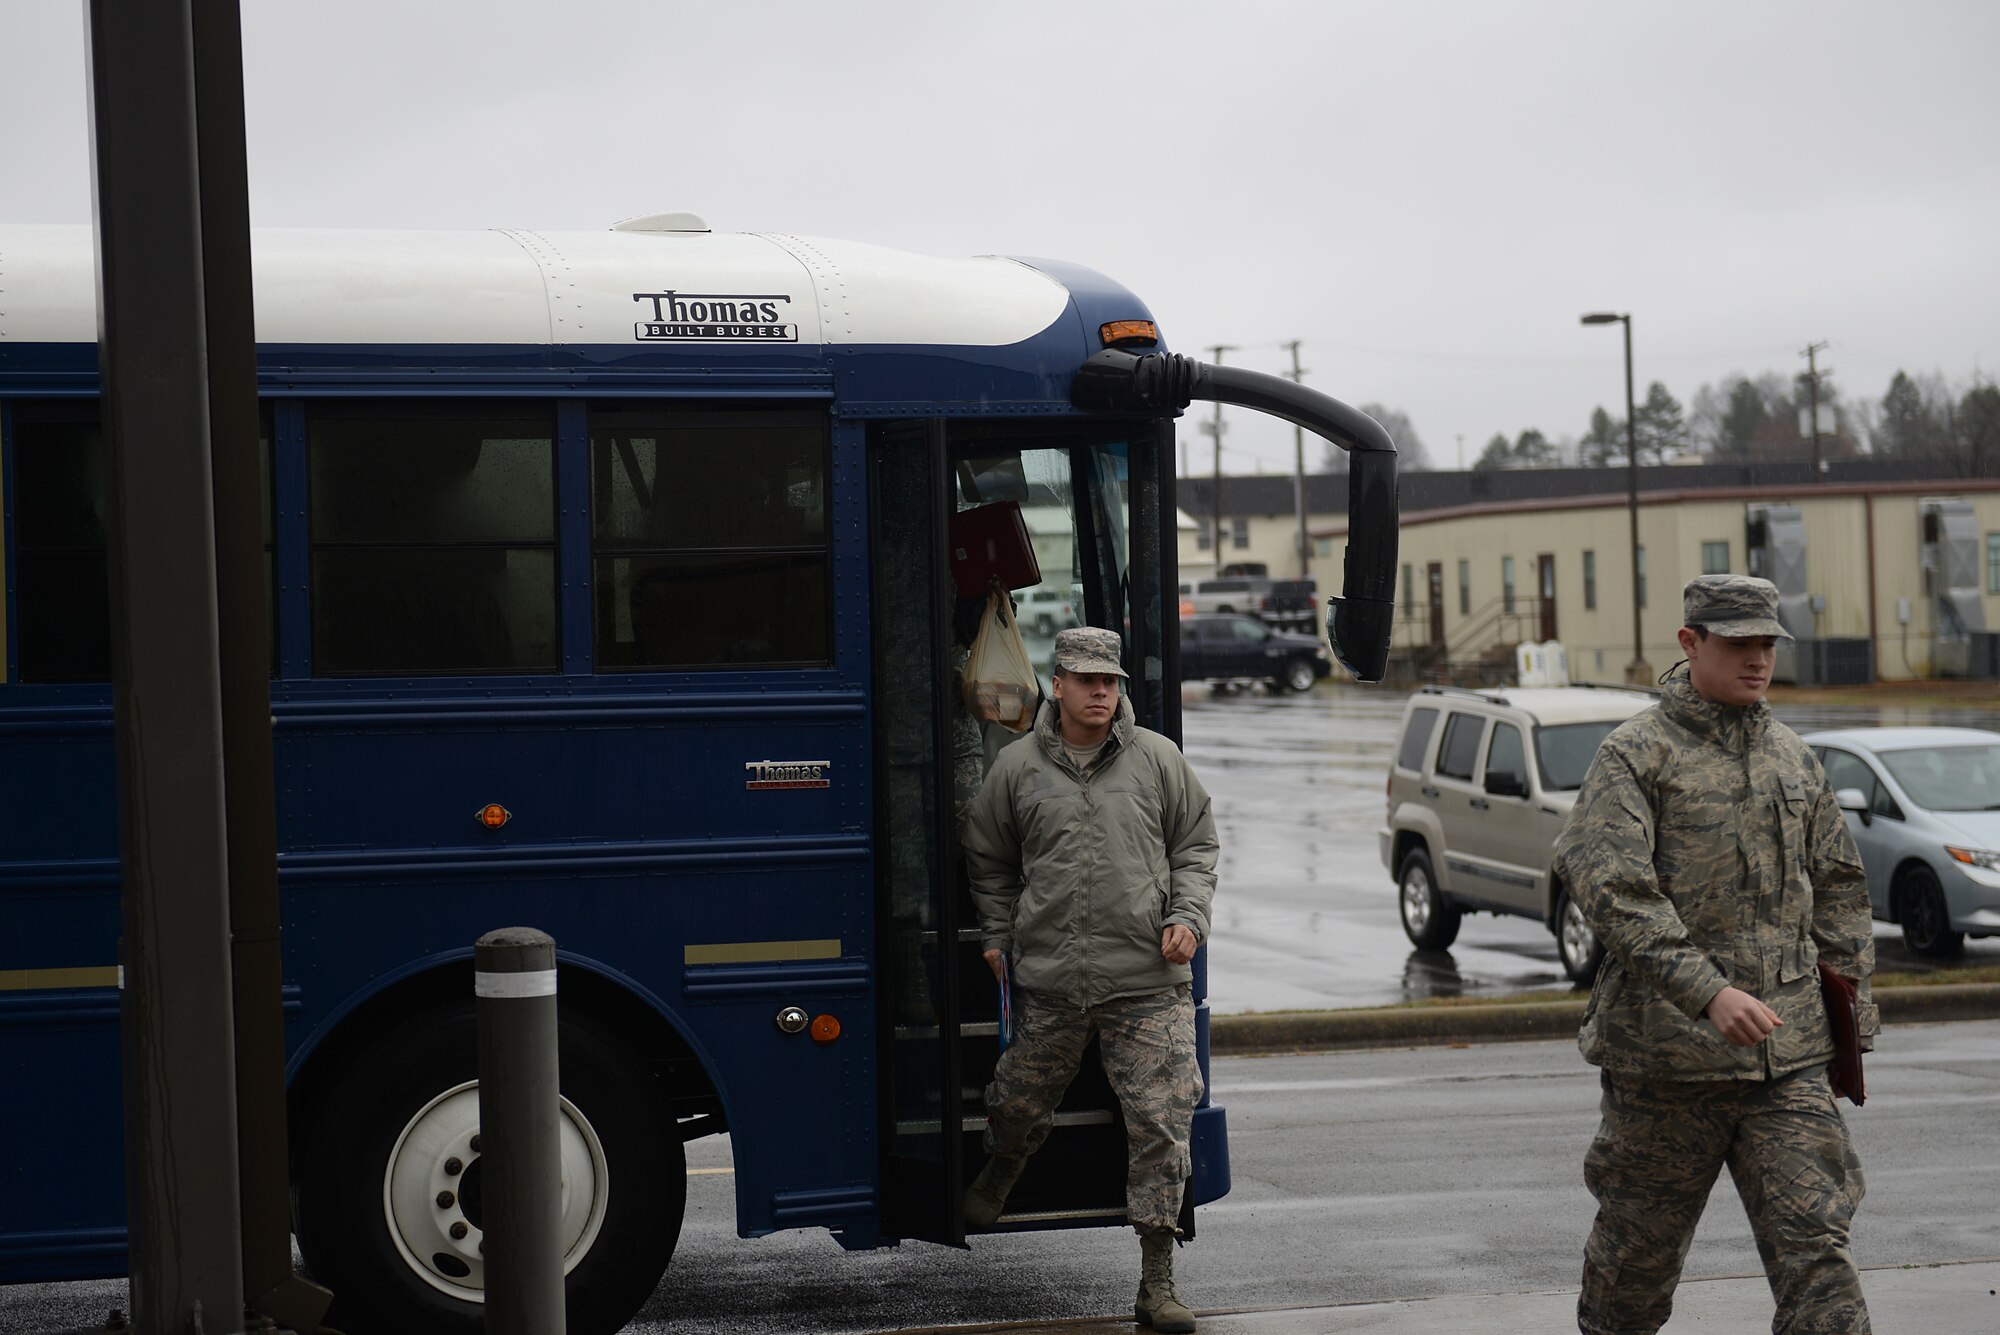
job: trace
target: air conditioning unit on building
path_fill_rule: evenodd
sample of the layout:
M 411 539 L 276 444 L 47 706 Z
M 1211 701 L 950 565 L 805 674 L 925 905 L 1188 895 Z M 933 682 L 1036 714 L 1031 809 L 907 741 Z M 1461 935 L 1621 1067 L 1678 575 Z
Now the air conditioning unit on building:
M 1516 646 L 1517 684 L 1522 687 L 1557 687 L 1570 685 L 1566 651 L 1560 642 L 1551 640 L 1540 644 L 1524 643 Z

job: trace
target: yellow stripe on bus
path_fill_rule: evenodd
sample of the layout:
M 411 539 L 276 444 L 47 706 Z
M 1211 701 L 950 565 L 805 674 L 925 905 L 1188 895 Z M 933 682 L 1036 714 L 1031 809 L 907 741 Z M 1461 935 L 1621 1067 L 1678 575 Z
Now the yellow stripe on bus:
M 837 959 L 843 954 L 840 939 L 805 940 L 720 943 L 684 946 L 684 961 L 685 965 L 707 965 Z
M 56 989 L 117 987 L 118 969 L 114 966 L 18 970 L 0 970 L 0 991 L 43 990 Z

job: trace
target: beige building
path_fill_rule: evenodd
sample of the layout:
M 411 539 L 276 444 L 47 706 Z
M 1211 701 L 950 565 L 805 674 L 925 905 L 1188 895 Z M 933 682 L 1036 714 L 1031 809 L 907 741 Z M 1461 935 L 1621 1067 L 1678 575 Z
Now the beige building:
M 1797 680 L 1855 680 L 1862 653 L 1874 680 L 1993 675 L 2000 628 L 2000 479 L 1939 480 L 1642 490 L 1638 508 L 1640 653 L 1655 675 L 1677 661 L 1682 586 L 1699 573 L 1753 571 L 1779 580 L 1795 635 L 1822 644 Z M 1505 500 L 1414 510 L 1406 488 L 1400 542 L 1401 576 L 1394 644 L 1405 664 L 1475 673 L 1511 665 L 1514 644 L 1552 640 L 1562 643 L 1573 680 L 1621 680 L 1634 652 L 1634 581 L 1628 504 L 1624 493 Z M 1313 530 L 1313 567 L 1323 592 L 1338 592 L 1344 519 Z M 1766 513 L 1781 517 L 1781 523 L 1752 524 Z

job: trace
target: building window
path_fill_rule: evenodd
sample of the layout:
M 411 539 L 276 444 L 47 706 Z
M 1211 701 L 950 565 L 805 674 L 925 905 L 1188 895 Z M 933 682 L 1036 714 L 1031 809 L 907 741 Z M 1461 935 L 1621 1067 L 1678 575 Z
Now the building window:
M 1402 601 L 1404 608 L 1414 610 L 1414 584 L 1413 565 L 1405 562 L 1402 566 Z
M 1459 603 L 1460 616 L 1470 616 L 1470 560 L 1460 559 L 1457 564 Z
M 1515 612 L 1515 568 L 1514 557 L 1503 555 L 1501 568 L 1502 572 L 1503 612 L 1510 615 Z
M 1205 526 L 1197 529 L 1196 542 L 1199 551 L 1209 551 L 1212 547 L 1212 537 L 1209 529 Z
M 1595 610 L 1597 606 L 1597 576 L 1596 555 L 1594 550 L 1585 550 L 1582 555 L 1583 571 L 1584 606 L 1586 610 Z
M 1646 549 L 1642 546 L 1635 548 L 1636 596 L 1638 605 L 1642 608 L 1647 605 Z
M 1332 539 L 1315 539 L 1313 543 L 1313 550 L 1316 557 L 1330 557 L 1332 553 Z
M 1730 570 L 1729 543 L 1725 541 L 1704 541 L 1701 545 L 1702 574 L 1727 574 Z
M 1245 517 L 1236 517 L 1231 519 L 1231 536 L 1233 549 L 1246 549 L 1250 546 L 1249 529 L 1249 520 Z
M 2000 594 L 2000 533 L 1986 534 L 1986 591 L 1990 594 Z

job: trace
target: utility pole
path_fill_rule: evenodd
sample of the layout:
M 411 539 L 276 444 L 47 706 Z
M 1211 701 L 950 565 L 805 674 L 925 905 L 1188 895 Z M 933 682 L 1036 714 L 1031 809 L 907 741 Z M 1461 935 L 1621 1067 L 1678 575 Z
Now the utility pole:
M 1307 526 L 1307 512 L 1303 434 L 1302 428 L 1295 422 L 1295 472 L 1296 550 L 1299 576 L 1303 578 L 1310 575 L 1310 553 Z M 1300 341 L 1295 339 L 1284 344 L 1291 354 L 1292 367 L 1288 378 L 1301 385 L 1303 372 L 1299 358 Z
M 1800 354 L 1808 358 L 1809 368 L 1808 374 L 1810 405 L 1810 432 L 1812 444 L 1813 480 L 1816 484 L 1822 481 L 1822 468 L 1818 411 L 1819 372 L 1816 366 L 1816 352 L 1828 347 L 1829 343 L 1822 341 L 1809 344 Z
M 1221 400 L 1216 399 L 1211 430 L 1214 440 L 1214 475 L 1212 501 L 1212 553 L 1218 572 L 1221 566 L 1222 546 L 1221 522 L 1222 516 L 1221 484 L 1222 478 L 1221 443 L 1223 428 Z M 1237 345 L 1210 345 L 1207 349 L 1212 355 L 1214 364 L 1221 365 L 1226 352 L 1238 350 Z
M 142 1335 L 242 1331 L 244 1306 L 235 1037 L 212 457 L 211 359 L 210 326 L 233 315 L 208 308 L 202 195 L 222 166 L 198 157 L 196 47 L 191 0 L 137 6 L 94 0 L 87 12 L 104 427 L 107 450 L 108 552 L 121 863 L 120 1022 L 132 1329 Z

